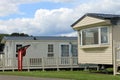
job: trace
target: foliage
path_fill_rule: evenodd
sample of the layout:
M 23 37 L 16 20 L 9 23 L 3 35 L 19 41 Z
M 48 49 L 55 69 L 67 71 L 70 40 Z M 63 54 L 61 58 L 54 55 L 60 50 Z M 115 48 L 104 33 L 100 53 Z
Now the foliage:
M 2 39 L 4 36 L 30 36 L 28 34 L 22 33 L 12 33 L 10 34 L 0 34 L 0 43 Z
M 13 33 L 9 36 L 30 36 L 28 34 L 22 33 Z
M 0 42 L 4 36 L 9 36 L 9 34 L 0 34 Z
M 120 80 L 120 76 L 115 76 L 108 74 L 110 75 L 106 74 L 95 73 L 91 73 L 87 71 L 32 71 L 30 72 L 0 72 L 0 75 L 11 75 L 26 76 L 37 77 L 52 78 L 61 78 L 65 79 L 80 80 Z

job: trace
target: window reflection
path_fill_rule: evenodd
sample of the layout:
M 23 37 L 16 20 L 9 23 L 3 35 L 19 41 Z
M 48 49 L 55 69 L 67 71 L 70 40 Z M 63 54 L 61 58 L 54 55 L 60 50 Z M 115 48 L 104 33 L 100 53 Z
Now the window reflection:
M 108 38 L 107 31 L 108 33 L 107 28 L 108 27 L 103 27 L 105 28 L 101 28 L 101 43 L 108 43 Z
M 99 44 L 103 44 L 108 43 L 108 27 L 96 27 L 94 28 L 90 28 L 81 30 L 79 33 L 80 41 L 80 45 L 88 45 Z
M 87 29 L 82 31 L 83 37 L 82 36 L 83 45 L 97 44 L 98 44 L 98 28 L 90 28 L 92 29 Z

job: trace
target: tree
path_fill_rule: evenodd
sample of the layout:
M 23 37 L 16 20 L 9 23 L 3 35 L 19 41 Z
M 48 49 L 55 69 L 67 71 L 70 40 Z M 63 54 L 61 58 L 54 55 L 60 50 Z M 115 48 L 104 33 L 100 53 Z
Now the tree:
M 2 39 L 4 36 L 9 36 L 9 34 L 0 34 L 0 43 Z
M 22 33 L 13 33 L 9 36 L 30 36 L 28 34 Z
M 30 36 L 28 34 L 22 33 L 14 33 L 10 34 L 0 34 L 0 43 L 1 41 L 2 40 L 4 36 Z

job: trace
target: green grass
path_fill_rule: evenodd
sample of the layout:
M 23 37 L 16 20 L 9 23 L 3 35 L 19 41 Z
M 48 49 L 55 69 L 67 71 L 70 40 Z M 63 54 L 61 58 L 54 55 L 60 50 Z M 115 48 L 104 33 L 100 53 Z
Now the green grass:
M 10 75 L 25 76 L 35 77 L 50 78 L 61 78 L 65 79 L 80 80 L 120 80 L 120 76 L 119 75 L 115 76 L 108 74 L 93 73 L 91 73 L 87 71 L 57 71 L 59 72 L 55 71 L 38 71 L 24 72 L 20 72 L 14 71 L 16 72 L 0 72 L 0 75 Z

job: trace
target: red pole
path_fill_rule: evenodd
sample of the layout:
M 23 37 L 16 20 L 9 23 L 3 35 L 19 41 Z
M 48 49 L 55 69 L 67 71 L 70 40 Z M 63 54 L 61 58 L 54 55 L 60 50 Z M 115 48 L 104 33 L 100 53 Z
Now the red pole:
M 31 45 L 28 45 L 24 46 L 22 48 L 18 49 L 18 71 L 22 71 L 22 68 L 23 56 L 25 56 L 26 52 L 26 49 Z
M 23 59 L 22 54 L 22 50 L 19 50 L 18 53 L 18 71 L 22 71 L 22 59 L 23 61 L 22 57 Z

